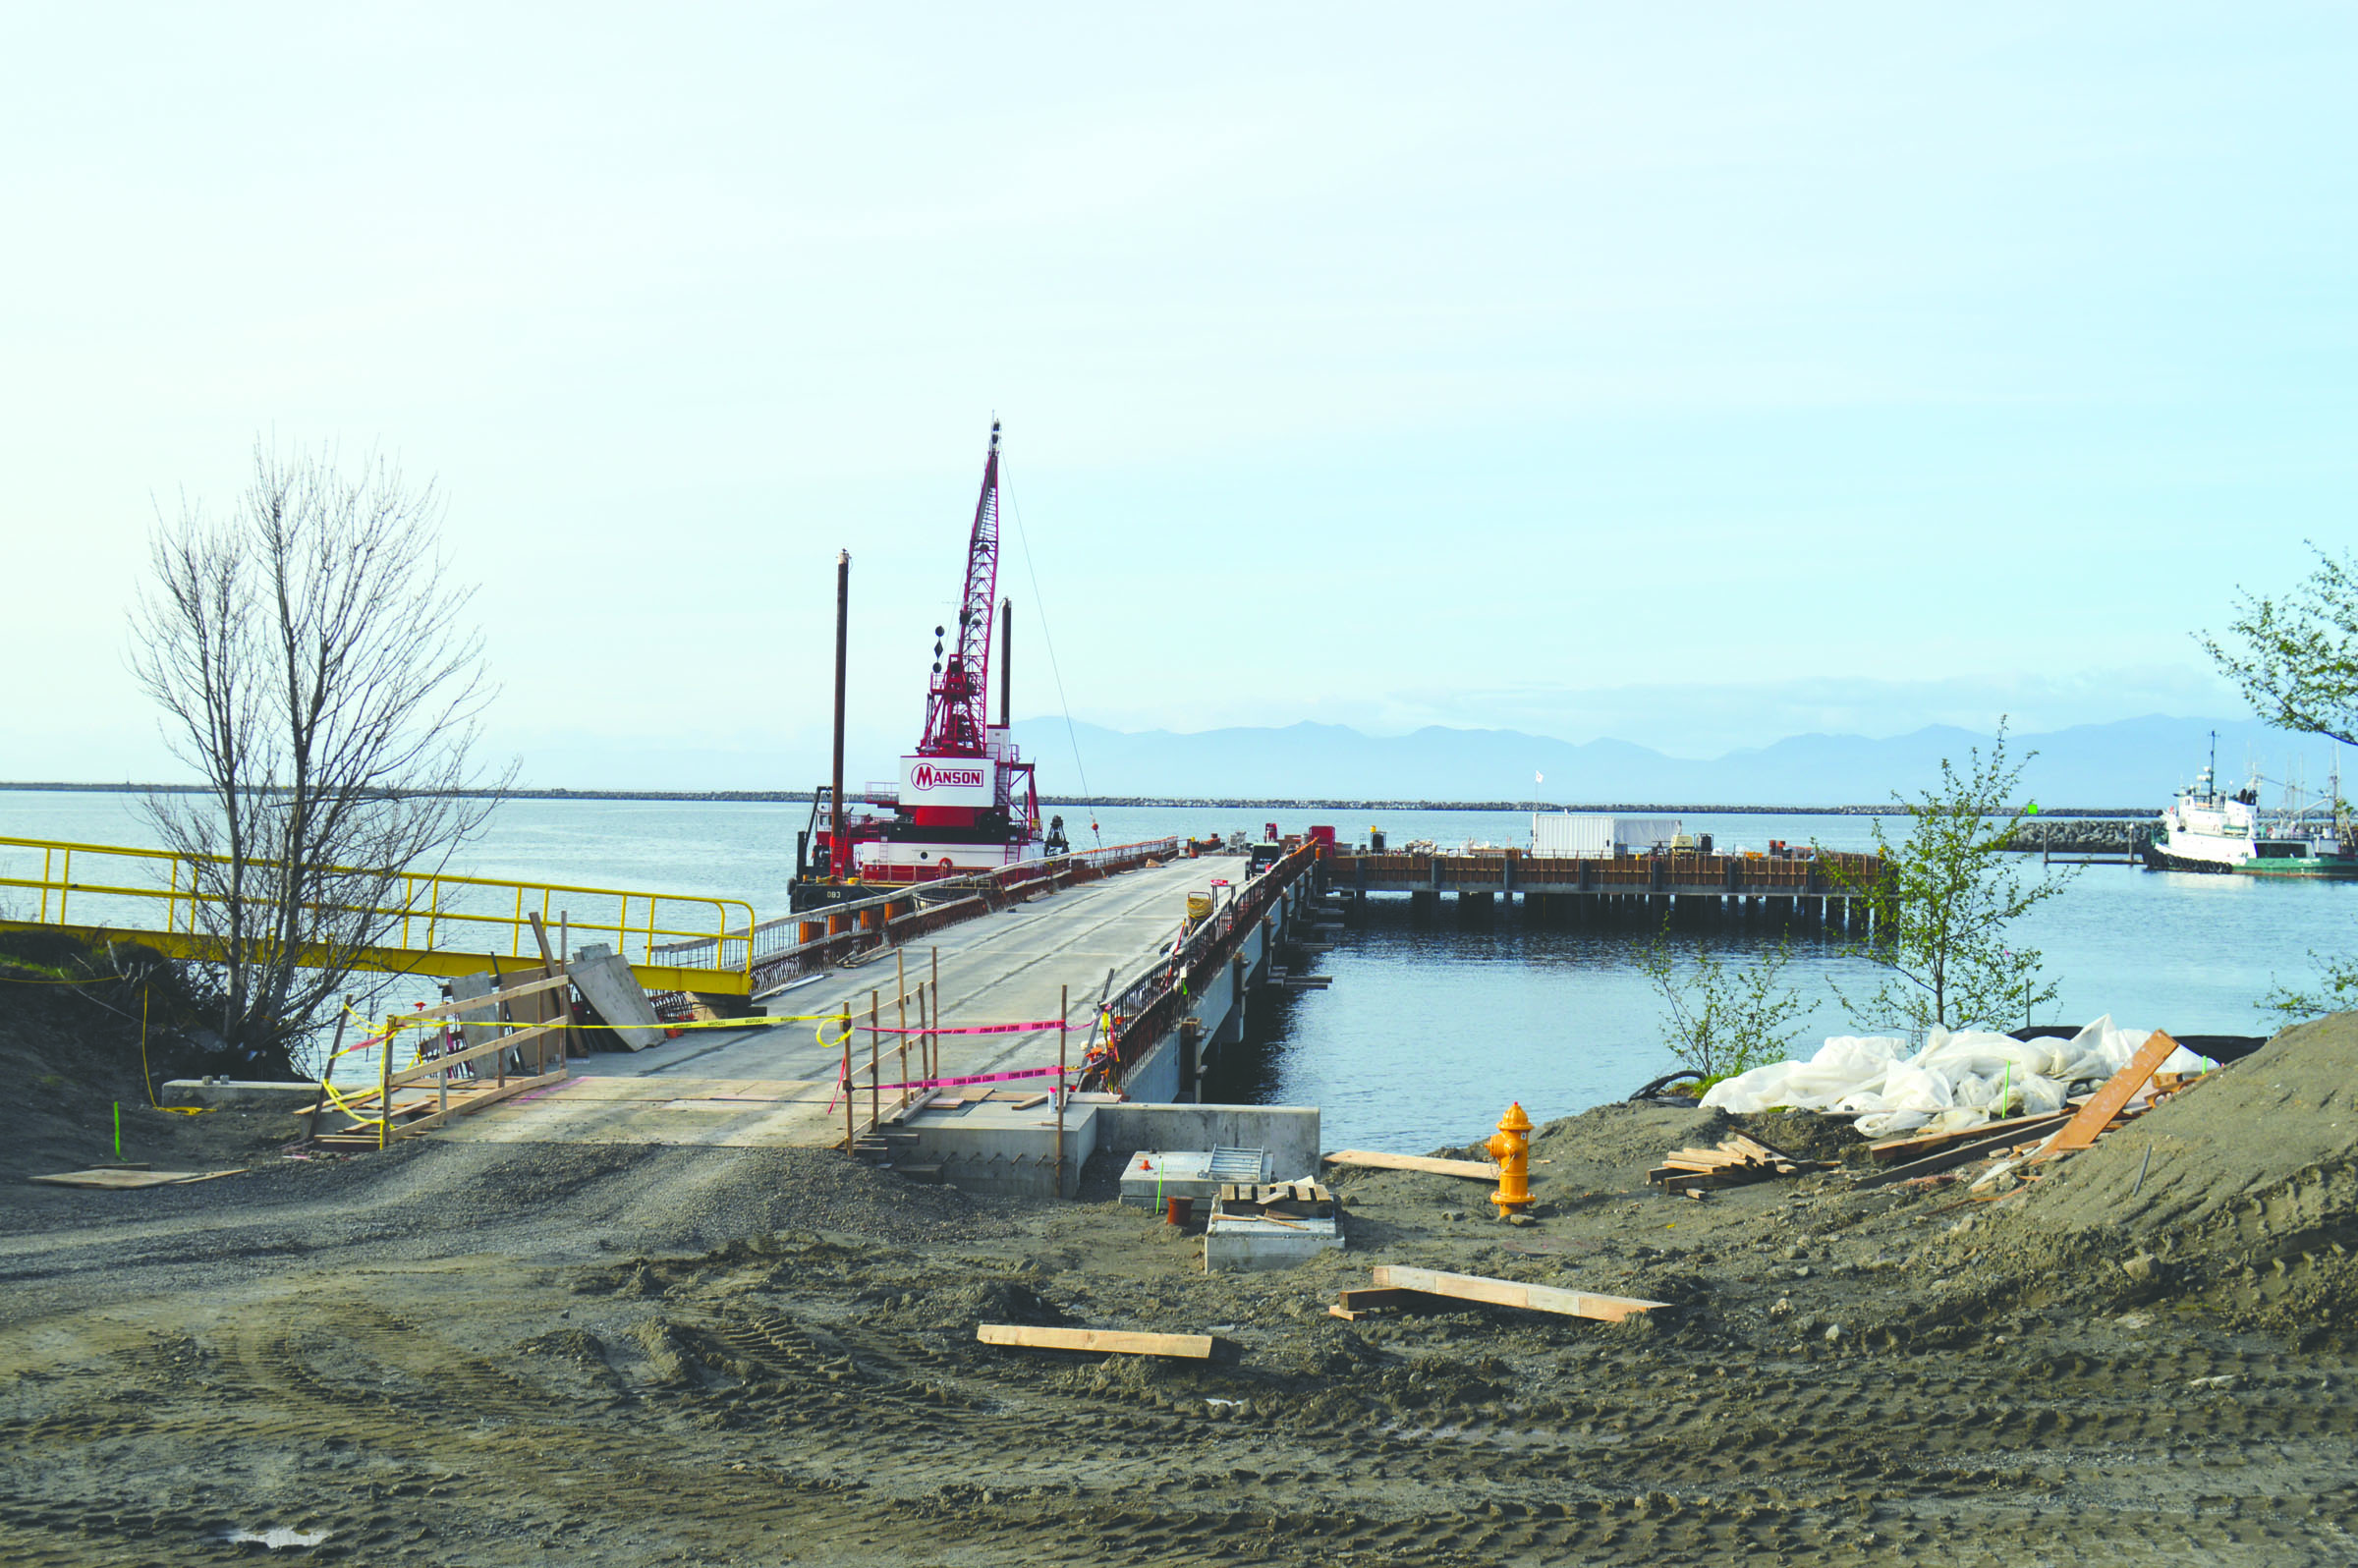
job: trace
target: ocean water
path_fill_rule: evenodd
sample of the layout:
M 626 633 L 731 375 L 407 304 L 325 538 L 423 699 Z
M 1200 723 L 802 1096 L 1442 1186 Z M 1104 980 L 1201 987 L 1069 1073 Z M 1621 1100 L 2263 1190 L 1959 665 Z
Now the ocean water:
M 1405 898 L 1381 899 L 1312 967 L 1335 978 L 1330 989 L 1272 995 L 1207 1092 L 1236 1100 L 1320 1104 L 1326 1144 L 1415 1150 L 1481 1140 L 1512 1099 L 1542 1121 L 1618 1097 L 1676 1065 L 1659 1041 L 1659 1003 L 1639 967 L 1633 936 L 1526 921 L 1519 910 L 1475 925 L 1460 921 L 1450 900 L 1432 920 L 1413 919 Z M 2083 1023 L 2106 1013 L 2125 1026 L 2187 1033 L 2267 1033 L 2274 1023 L 2256 1004 L 2274 983 L 2305 983 L 2314 973 L 2311 951 L 2346 952 L 2358 934 L 2358 883 L 2281 882 L 2090 866 L 2017 928 L 2062 991 L 2035 1022 Z M 763 917 L 785 911 L 796 834 L 810 819 L 807 804 L 525 800 L 504 805 L 457 868 L 474 874 L 742 898 Z M 1061 807 L 1078 848 L 1188 833 L 1296 831 L 1318 820 L 1355 841 L 1379 824 L 1391 841 L 1520 843 L 1529 820 L 1512 812 L 1365 812 Z M 0 835 L 135 845 L 152 842 L 134 798 L 113 793 L 0 791 Z M 1814 1006 L 1795 1047 L 1805 1053 L 1829 1034 L 1858 1033 L 1835 993 L 1872 990 L 1875 972 L 1833 940 L 1796 938 L 1786 978 Z M 1871 844 L 1872 821 L 1856 816 L 1720 815 L 1688 820 L 1725 846 L 1765 847 L 1769 838 L 1854 850 Z M 1679 935 L 1738 958 L 1770 940 L 1751 930 Z M 21 874 L 27 856 L 0 848 L 0 873 Z

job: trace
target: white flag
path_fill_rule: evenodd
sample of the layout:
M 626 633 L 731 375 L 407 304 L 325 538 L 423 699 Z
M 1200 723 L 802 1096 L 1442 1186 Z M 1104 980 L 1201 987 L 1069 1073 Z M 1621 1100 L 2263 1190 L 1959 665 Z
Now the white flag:
M 1535 783 L 1540 784 L 1544 784 L 1544 772 L 1535 771 Z

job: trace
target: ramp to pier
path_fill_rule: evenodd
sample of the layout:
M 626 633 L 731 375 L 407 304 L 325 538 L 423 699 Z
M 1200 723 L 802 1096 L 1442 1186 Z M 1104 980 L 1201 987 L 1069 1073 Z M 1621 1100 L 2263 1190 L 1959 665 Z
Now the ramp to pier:
M 1076 1070 L 1110 971 L 1116 989 L 1166 951 L 1180 932 L 1189 893 L 1207 892 L 1215 880 L 1243 881 L 1245 862 L 1226 856 L 1144 868 L 1039 897 L 1009 910 L 969 920 L 906 947 L 878 952 L 854 968 L 833 970 L 770 998 L 769 1011 L 795 1021 L 688 1031 L 672 1041 L 632 1054 L 602 1053 L 574 1065 L 574 1077 L 559 1090 L 524 1096 L 471 1118 L 440 1136 L 456 1141 L 710 1145 L 718 1147 L 829 1146 L 844 1141 L 842 1105 L 835 1092 L 844 1058 L 835 1028 L 815 1022 L 851 1013 L 861 1121 L 868 1116 L 867 1071 L 872 1047 L 886 1085 L 897 1083 L 901 1036 L 869 1034 L 871 1006 L 882 1029 L 899 1027 L 898 987 L 939 984 L 943 1027 L 1047 1022 L 1052 1027 L 1029 1034 L 942 1035 L 938 1070 L 948 1078 L 1054 1069 L 1060 999 L 1068 1008 L 1067 1060 Z

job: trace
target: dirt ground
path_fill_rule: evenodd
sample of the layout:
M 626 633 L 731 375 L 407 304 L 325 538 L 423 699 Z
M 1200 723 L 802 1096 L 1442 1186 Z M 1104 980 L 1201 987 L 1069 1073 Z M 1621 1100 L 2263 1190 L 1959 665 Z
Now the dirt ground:
M 1292 1272 L 1206 1276 L 1198 1239 L 1111 1202 L 1104 1168 L 1077 1204 L 979 1199 L 812 1151 L 431 1145 L 334 1162 L 262 1157 L 248 1174 L 193 1187 L 98 1194 L 9 1183 L 0 1233 L 0 1558 L 23 1564 L 198 1562 L 249 1554 L 411 1564 L 891 1563 L 2337 1563 L 2358 1559 L 2357 1238 L 2351 1016 L 2294 1032 L 2037 1182 L 1983 1204 L 1952 1188 L 1849 1192 L 1847 1171 L 1726 1191 L 1699 1204 L 1647 1191 L 1642 1172 L 1666 1150 L 1738 1125 L 1796 1152 L 1842 1153 L 1848 1130 L 1821 1120 L 1612 1105 L 1542 1129 L 1533 1154 L 1543 1207 L 1528 1225 L 1496 1222 L 1476 1183 L 1406 1173 L 1338 1173 L 1349 1250 Z M 1344 1323 L 1325 1307 L 1386 1260 L 1653 1297 L 1675 1310 L 1618 1327 L 1493 1309 Z M 989 1319 L 1217 1333 L 1235 1352 L 1215 1365 L 982 1349 L 972 1331 Z M 157 1128 L 245 1157 L 285 1127 Z M 311 1548 L 224 1543 L 226 1531 L 327 1532 Z

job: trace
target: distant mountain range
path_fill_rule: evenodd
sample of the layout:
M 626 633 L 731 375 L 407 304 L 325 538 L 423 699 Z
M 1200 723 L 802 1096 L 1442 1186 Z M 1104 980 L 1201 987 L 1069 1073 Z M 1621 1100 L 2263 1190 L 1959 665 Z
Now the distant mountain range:
M 1932 786 L 1944 756 L 1962 765 L 1969 748 L 1989 748 L 1991 737 L 1944 725 L 1879 740 L 1853 735 L 1804 735 L 1704 760 L 1679 758 L 1611 739 L 1579 744 L 1512 731 L 1428 728 L 1403 736 L 1372 737 L 1345 726 L 1306 723 L 1278 728 L 1228 728 L 1196 733 L 1123 732 L 1076 722 L 1070 739 L 1061 719 L 1031 719 L 1015 725 L 1026 757 L 1039 761 L 1042 792 L 1065 797 L 1085 793 L 1073 759 L 1076 739 L 1088 793 L 1095 798 L 1190 796 L 1624 803 L 1804 805 L 1873 804 Z M 2151 716 L 2008 738 L 2009 755 L 2031 756 L 2021 778 L 2028 797 L 2049 807 L 2159 808 L 2205 764 L 2216 729 L 2221 777 L 2239 783 L 2251 767 L 2277 782 L 2299 767 L 2312 789 L 2325 789 L 2334 747 L 2320 738 L 2287 734 L 2254 721 Z

